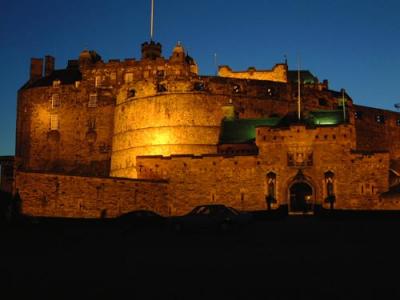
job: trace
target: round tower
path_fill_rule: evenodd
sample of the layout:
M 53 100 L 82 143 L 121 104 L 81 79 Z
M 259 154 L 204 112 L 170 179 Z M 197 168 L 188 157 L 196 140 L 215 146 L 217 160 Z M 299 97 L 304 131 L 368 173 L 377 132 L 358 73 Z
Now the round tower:
M 159 83 L 144 80 L 122 88 L 117 98 L 117 105 L 115 111 L 114 133 L 111 166 L 111 176 L 120 177 L 136 178 L 136 156 L 159 155 L 167 156 L 177 154 L 192 154 L 197 155 L 217 152 L 221 119 L 223 118 L 220 102 L 217 98 L 205 93 L 193 91 L 193 82 L 189 79 L 178 81 L 163 81 L 164 90 L 159 89 Z M 129 97 L 129 92 L 133 89 L 135 90 L 134 97 Z

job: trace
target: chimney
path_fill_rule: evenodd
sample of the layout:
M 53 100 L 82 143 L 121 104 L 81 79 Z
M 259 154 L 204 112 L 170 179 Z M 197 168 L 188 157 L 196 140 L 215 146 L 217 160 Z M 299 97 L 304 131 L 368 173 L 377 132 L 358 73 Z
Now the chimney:
M 49 76 L 54 71 L 55 65 L 55 58 L 53 56 L 47 55 L 45 57 L 45 76 Z
M 43 59 L 39 58 L 31 58 L 30 75 L 30 80 L 33 81 L 42 78 L 43 74 Z

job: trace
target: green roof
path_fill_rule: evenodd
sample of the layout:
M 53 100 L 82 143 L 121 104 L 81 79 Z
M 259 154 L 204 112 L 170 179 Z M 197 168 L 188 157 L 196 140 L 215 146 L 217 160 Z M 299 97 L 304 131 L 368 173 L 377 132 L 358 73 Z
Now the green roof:
M 220 144 L 231 144 L 248 143 L 254 141 L 256 136 L 256 127 L 260 126 L 283 127 L 287 127 L 294 124 L 303 124 L 309 127 L 322 126 L 335 126 L 343 123 L 343 110 L 319 110 L 310 112 L 299 122 L 296 116 L 292 116 L 288 115 L 282 118 L 280 117 L 274 117 L 262 119 L 224 119 L 221 125 Z
M 262 119 L 245 119 L 227 120 L 223 120 L 221 126 L 220 144 L 229 144 L 246 143 L 250 142 L 255 139 L 256 135 L 256 130 L 254 129 L 258 126 L 276 126 L 279 122 L 281 118 L 277 117 Z
M 337 125 L 343 123 L 344 119 L 343 112 L 342 110 L 321 110 L 317 111 L 314 111 L 309 113 L 309 120 L 311 124 L 316 126 L 327 125 Z

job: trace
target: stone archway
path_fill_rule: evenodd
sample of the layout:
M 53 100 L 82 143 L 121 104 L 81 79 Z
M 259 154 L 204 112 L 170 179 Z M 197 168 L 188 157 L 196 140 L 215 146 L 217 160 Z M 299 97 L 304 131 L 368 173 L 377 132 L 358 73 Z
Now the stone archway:
M 307 212 L 312 211 L 312 202 L 314 192 L 312 186 L 308 182 L 304 181 L 297 181 L 292 184 L 289 188 L 289 208 L 291 212 Z

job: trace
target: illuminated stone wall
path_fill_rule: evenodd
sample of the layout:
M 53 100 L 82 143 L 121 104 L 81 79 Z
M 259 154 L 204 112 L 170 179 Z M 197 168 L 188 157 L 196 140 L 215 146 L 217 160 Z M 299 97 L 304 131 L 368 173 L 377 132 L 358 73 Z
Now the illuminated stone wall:
M 308 129 L 302 126 L 295 126 L 287 130 L 277 130 L 271 131 L 265 127 L 258 129 L 257 144 L 260 149 L 259 155 L 237 156 L 220 156 L 216 155 L 196 156 L 148 157 L 138 157 L 138 178 L 161 178 L 169 181 L 168 190 L 168 196 L 171 213 L 179 215 L 187 212 L 197 205 L 212 203 L 222 203 L 242 210 L 255 210 L 266 209 L 267 179 L 267 174 L 273 171 L 276 175 L 276 195 L 277 203 L 273 207 L 290 202 L 289 188 L 296 180 L 296 176 L 301 168 L 305 181 L 313 187 L 313 202 L 328 207 L 325 201 L 327 194 L 325 183 L 325 172 L 330 171 L 334 173 L 334 189 L 336 197 L 335 208 L 368 209 L 393 209 L 393 202 L 386 202 L 381 199 L 380 194 L 388 189 L 388 175 L 389 157 L 388 153 L 372 153 L 368 154 L 351 151 L 354 141 L 354 128 L 348 126 Z M 302 156 L 299 165 L 288 165 L 288 158 L 289 153 Z M 309 153 L 312 153 L 312 165 L 301 165 Z
M 225 77 L 241 79 L 264 80 L 278 82 L 284 82 L 284 83 L 288 82 L 287 75 L 288 70 L 286 64 L 277 64 L 270 70 L 256 70 L 253 66 L 246 71 L 232 71 L 230 67 L 226 66 L 220 66 L 218 72 L 218 76 Z
M 104 178 L 69 176 L 54 174 L 32 173 L 26 172 L 17 172 L 16 181 L 16 186 L 22 201 L 22 212 L 28 215 L 85 218 L 98 218 L 104 215 L 107 217 L 115 217 L 119 215 L 130 211 L 142 209 L 151 210 L 157 212 L 162 215 L 168 215 L 168 206 L 166 200 L 166 182 L 162 181 L 137 180 L 113 178 Z
M 115 101 L 111 91 L 97 91 L 84 83 L 78 89 L 73 85 L 63 85 L 59 87 L 37 87 L 20 91 L 19 96 L 17 126 L 17 142 L 16 153 L 19 158 L 23 169 L 32 170 L 50 171 L 108 176 L 111 153 L 111 145 L 113 129 L 113 118 Z M 97 107 L 88 107 L 89 97 L 91 93 L 97 93 Z M 56 116 L 58 120 L 58 130 L 51 130 L 51 116 Z M 56 93 L 59 98 L 59 106 L 52 108 L 52 97 Z M 89 123 L 93 124 L 91 130 Z

